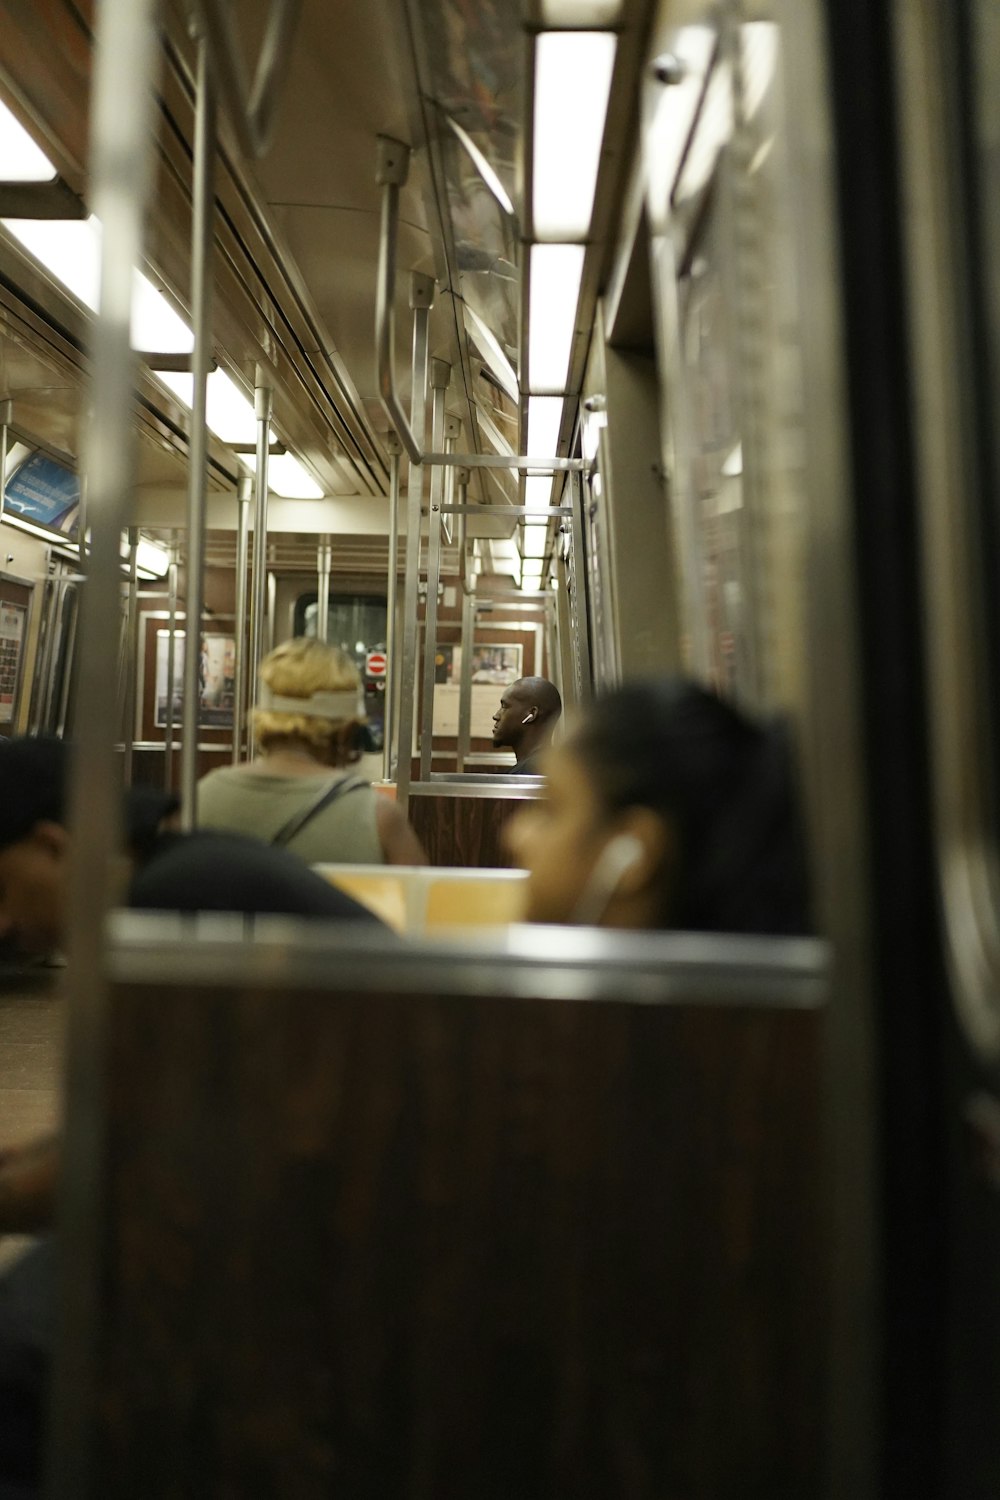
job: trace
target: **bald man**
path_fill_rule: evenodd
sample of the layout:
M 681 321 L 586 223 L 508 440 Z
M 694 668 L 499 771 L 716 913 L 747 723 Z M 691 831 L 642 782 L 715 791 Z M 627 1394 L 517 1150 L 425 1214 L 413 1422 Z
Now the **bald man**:
M 542 677 L 525 677 L 511 684 L 502 695 L 499 708 L 493 719 L 493 743 L 495 747 L 509 746 L 515 751 L 516 763 L 511 769 L 511 775 L 542 775 L 540 763 L 542 752 L 548 747 L 562 710 L 560 694 L 552 683 Z

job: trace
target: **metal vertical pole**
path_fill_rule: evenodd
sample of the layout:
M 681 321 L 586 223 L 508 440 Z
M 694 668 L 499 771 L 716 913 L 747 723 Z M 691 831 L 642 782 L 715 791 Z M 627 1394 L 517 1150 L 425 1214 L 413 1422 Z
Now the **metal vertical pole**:
M 164 724 L 164 786 L 167 791 L 173 791 L 173 779 L 175 723 L 175 696 L 178 584 L 179 535 L 175 529 L 172 538 L 170 561 L 168 569 L 168 641 L 167 646 L 165 719 Z
M 572 510 L 573 588 L 571 602 L 571 612 L 580 698 L 583 703 L 592 696 L 592 688 L 587 601 L 586 556 L 584 519 L 585 488 L 582 474 L 570 474 L 569 479 Z
M 317 552 L 317 571 L 318 581 L 316 635 L 317 639 L 325 643 L 328 635 L 329 601 L 331 570 L 331 541 L 329 535 L 324 534 L 320 536 Z
M 232 754 L 233 764 L 239 764 L 242 758 L 246 739 L 247 679 L 248 561 L 249 539 L 249 513 L 252 488 L 252 477 L 244 474 L 239 477 L 237 491 L 237 544 L 235 590 L 235 637 L 233 735 Z
M 136 694 L 136 679 L 138 664 L 138 632 L 139 628 L 137 559 L 139 532 L 137 527 L 128 527 L 129 558 L 128 599 L 123 705 L 124 779 L 127 786 L 132 784 L 134 756 L 133 752 Z
M 134 420 L 136 361 L 129 344 L 134 275 L 141 258 L 143 229 L 149 194 L 160 31 L 157 0 L 103 0 L 96 10 L 91 119 L 90 206 L 103 225 L 99 307 L 91 338 L 92 414 L 84 436 L 92 526 L 91 573 L 85 590 L 69 812 L 72 835 L 69 871 L 69 950 L 73 979 L 69 1021 L 57 1228 L 62 1272 L 58 1291 L 54 1373 L 50 1393 L 50 1442 L 45 1494 L 52 1500 L 74 1500 L 92 1492 L 92 1448 L 96 1426 L 92 1407 L 99 1337 L 99 1257 L 103 1231 L 108 996 L 105 916 L 113 901 L 122 827 L 120 770 L 114 748 L 117 685 L 107 665 L 116 657 L 120 625 L 120 538 L 130 519 L 136 467 L 137 435 Z
M 6 496 L 6 472 L 8 452 L 8 427 L 13 415 L 13 402 L 8 398 L 0 403 L 0 523 L 3 519 Z
M 271 418 L 273 407 L 273 394 L 269 387 L 258 387 L 255 392 L 255 413 L 258 424 L 255 483 L 255 506 L 250 607 L 250 656 L 248 666 L 248 702 L 254 706 L 257 698 L 257 674 L 263 654 L 266 571 L 268 472 Z
M 420 549 L 423 467 L 411 461 L 408 475 L 406 553 L 403 613 L 403 645 L 400 678 L 399 719 L 396 778 L 398 804 L 404 813 L 408 812 L 415 702 Z M 429 276 L 411 273 L 410 302 L 414 312 L 414 330 L 410 427 L 419 449 L 423 451 L 426 432 L 426 403 L 428 368 L 428 324 L 434 284 Z
M 386 615 L 386 669 L 383 711 L 383 779 L 391 780 L 393 772 L 392 751 L 392 737 L 395 721 L 395 707 L 394 696 L 398 683 L 398 665 L 395 659 L 398 575 L 399 502 L 401 445 L 396 434 L 390 431 L 386 438 L 390 459 L 389 530 L 388 543 Z
M 457 769 L 461 772 L 470 753 L 471 739 L 472 663 L 477 612 L 477 603 L 474 591 L 463 589 L 462 636 L 459 712 L 459 724 Z
M 201 37 L 199 44 L 194 166 L 191 279 L 194 350 L 192 357 L 193 386 L 187 516 L 186 620 L 181 755 L 181 822 L 186 831 L 195 826 L 199 728 L 202 624 L 204 598 L 205 517 L 208 457 L 207 382 L 211 366 L 212 251 L 214 232 L 214 182 L 216 119 L 216 94 L 207 41 Z
M 432 763 L 433 722 L 438 594 L 440 570 L 444 470 L 438 463 L 431 470 L 428 530 L 427 587 L 425 607 L 420 754 L 420 779 L 427 782 L 430 778 Z M 441 452 L 444 444 L 445 412 L 446 395 L 451 373 L 450 364 L 435 358 L 432 362 L 432 451 Z

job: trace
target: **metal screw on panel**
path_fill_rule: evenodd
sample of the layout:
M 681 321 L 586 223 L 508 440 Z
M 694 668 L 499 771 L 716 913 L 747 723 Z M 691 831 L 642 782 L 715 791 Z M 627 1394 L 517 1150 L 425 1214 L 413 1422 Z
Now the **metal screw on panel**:
M 686 64 L 674 54 L 667 52 L 656 58 L 651 65 L 651 70 L 655 79 L 664 86 L 675 86 L 680 84 L 687 75 L 688 70 Z

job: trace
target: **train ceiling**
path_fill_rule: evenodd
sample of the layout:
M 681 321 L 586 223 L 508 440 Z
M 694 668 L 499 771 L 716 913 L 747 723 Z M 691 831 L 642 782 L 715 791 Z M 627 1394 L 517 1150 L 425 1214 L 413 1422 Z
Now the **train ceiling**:
M 386 133 L 414 147 L 410 182 L 403 190 L 398 261 L 397 362 L 404 399 L 408 393 L 410 322 L 406 303 L 407 271 L 418 268 L 436 276 L 438 291 L 431 327 L 432 351 L 453 366 L 448 408 L 463 422 L 462 443 L 487 452 L 499 441 L 518 446 L 518 404 L 504 388 L 503 362 L 517 370 L 521 354 L 520 186 L 530 49 L 518 0 L 304 0 L 277 107 L 273 141 L 260 161 L 247 162 L 223 118 L 217 179 L 214 337 L 221 364 L 251 391 L 256 377 L 275 386 L 275 425 L 281 440 L 302 457 L 327 496 L 368 497 L 373 534 L 385 530 L 386 420 L 377 399 L 374 363 L 374 296 L 379 217 L 375 138 Z M 0 396 L 13 399 L 16 420 L 56 448 L 76 455 L 85 406 L 86 311 L 26 255 L 14 237 L 0 230 Z M 46 151 L 67 186 L 85 206 L 87 121 L 93 18 L 92 0 L 5 0 L 0 31 L 0 93 Z M 194 50 L 183 0 L 166 0 L 156 190 L 147 243 L 151 273 L 183 316 L 188 300 Z M 187 409 L 155 375 L 141 377 L 141 487 L 148 524 L 177 524 L 185 482 Z M 246 58 L 257 55 L 269 0 L 244 0 L 234 9 Z M 232 491 L 239 461 L 231 447 L 212 439 L 210 485 L 218 503 Z M 578 324 L 586 329 L 599 279 L 600 244 L 589 252 Z M 485 481 L 480 496 L 497 504 L 517 498 L 515 482 L 505 474 L 502 482 Z M 492 169 L 514 212 L 506 213 L 474 160 L 477 151 Z M 612 113 L 605 150 L 612 167 L 625 138 Z M 613 213 L 606 191 L 595 215 L 596 238 Z M 637 36 L 645 4 L 626 1 L 624 12 Z M 585 347 L 580 345 L 569 376 L 579 379 Z M 324 528 L 337 529 L 335 505 Z

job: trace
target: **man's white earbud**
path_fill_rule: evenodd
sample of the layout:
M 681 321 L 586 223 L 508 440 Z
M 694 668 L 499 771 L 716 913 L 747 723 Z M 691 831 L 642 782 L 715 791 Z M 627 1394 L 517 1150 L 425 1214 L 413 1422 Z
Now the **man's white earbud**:
M 573 913 L 574 922 L 585 925 L 593 925 L 599 922 L 622 880 L 642 859 L 645 852 L 643 843 L 636 835 L 620 834 L 610 840 L 599 856 Z
M 535 715 L 534 711 L 526 716 L 522 721 L 522 725 L 526 725 L 534 719 Z

